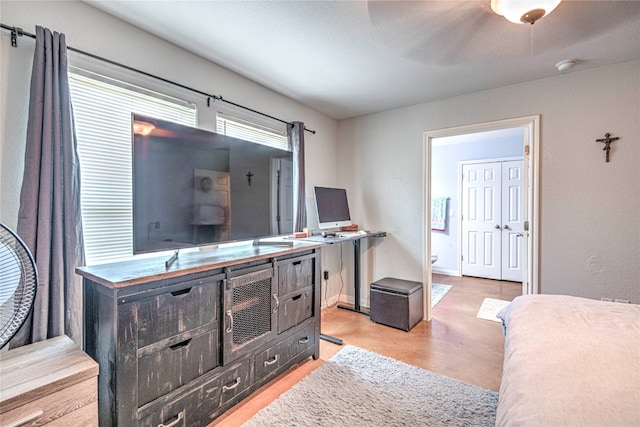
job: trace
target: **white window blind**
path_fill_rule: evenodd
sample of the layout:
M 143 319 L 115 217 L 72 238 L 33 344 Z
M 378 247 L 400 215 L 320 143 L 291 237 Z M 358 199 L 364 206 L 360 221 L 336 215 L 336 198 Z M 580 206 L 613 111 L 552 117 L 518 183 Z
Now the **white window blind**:
M 291 151 L 288 142 L 285 125 L 271 127 L 260 124 L 256 121 L 248 120 L 222 112 L 217 112 L 217 133 L 269 146 L 275 148 Z
M 195 105 L 103 77 L 72 72 L 69 76 L 81 171 L 81 200 L 86 258 L 87 265 L 97 264 L 132 256 L 132 193 L 131 116 L 133 112 L 195 127 L 197 120 L 197 113 Z

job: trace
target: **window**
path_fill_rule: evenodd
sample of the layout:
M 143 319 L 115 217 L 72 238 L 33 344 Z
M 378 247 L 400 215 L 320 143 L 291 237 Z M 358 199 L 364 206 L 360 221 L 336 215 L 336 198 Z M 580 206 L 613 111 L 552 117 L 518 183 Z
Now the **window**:
M 132 192 L 131 149 L 131 114 L 133 112 L 196 127 L 197 117 L 196 105 L 101 76 L 76 69 L 69 76 L 81 169 L 81 200 L 86 258 L 87 265 L 97 264 L 132 256 Z
M 279 126 L 273 126 L 263 125 L 259 123 L 255 119 L 248 120 L 222 112 L 217 112 L 217 128 L 216 132 L 222 134 L 241 139 L 269 146 L 275 148 L 291 151 L 288 142 L 285 125 Z

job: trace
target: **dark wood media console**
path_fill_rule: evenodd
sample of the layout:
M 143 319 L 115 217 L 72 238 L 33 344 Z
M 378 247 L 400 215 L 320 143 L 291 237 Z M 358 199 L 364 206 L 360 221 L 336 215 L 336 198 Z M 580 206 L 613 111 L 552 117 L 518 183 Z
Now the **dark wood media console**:
M 205 426 L 268 381 L 309 357 L 319 358 L 320 316 L 321 244 L 296 241 L 292 247 L 243 245 L 180 255 L 168 269 L 164 258 L 141 259 L 76 269 L 84 279 L 85 351 L 99 363 L 98 392 L 100 426 Z

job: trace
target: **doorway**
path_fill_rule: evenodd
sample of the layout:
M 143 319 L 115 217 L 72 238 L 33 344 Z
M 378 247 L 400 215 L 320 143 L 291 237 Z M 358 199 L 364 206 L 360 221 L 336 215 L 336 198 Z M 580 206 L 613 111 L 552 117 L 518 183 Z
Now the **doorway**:
M 431 320 L 431 293 L 432 273 L 431 256 L 432 252 L 431 219 L 431 198 L 442 194 L 432 194 L 432 173 L 434 169 L 433 158 L 433 150 L 439 138 L 478 134 L 493 131 L 521 128 L 523 135 L 519 153 L 523 158 L 522 178 L 523 182 L 522 209 L 522 220 L 528 229 L 523 231 L 521 236 L 515 237 L 522 239 L 520 246 L 522 250 L 522 294 L 538 293 L 538 258 L 539 236 L 538 223 L 539 201 L 539 116 L 524 117 L 425 132 L 424 137 L 424 163 L 423 222 L 424 226 L 423 241 L 423 281 L 426 285 L 424 296 L 424 306 L 425 320 Z M 461 275 L 461 267 L 457 271 Z M 458 253 L 462 250 L 457 247 Z

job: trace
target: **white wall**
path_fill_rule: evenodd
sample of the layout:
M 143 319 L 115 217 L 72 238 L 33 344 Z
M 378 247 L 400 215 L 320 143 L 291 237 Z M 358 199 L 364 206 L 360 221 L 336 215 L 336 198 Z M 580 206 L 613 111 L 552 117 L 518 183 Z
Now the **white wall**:
M 422 237 L 425 232 L 422 221 L 423 181 L 423 132 L 516 117 L 541 114 L 540 288 L 543 293 L 569 294 L 593 298 L 608 297 L 640 302 L 640 190 L 640 62 L 636 61 L 581 72 L 577 71 L 546 79 L 404 108 L 344 121 L 339 124 L 339 146 L 340 180 L 352 194 L 352 216 L 366 227 L 388 231 L 390 235 L 368 257 L 373 263 L 364 268 L 367 274 L 364 283 L 386 276 L 422 280 Z M 613 144 L 610 163 L 605 163 L 602 144 L 596 142 L 606 131 L 622 138 Z
M 307 128 L 316 130 L 315 136 L 305 131 L 306 153 L 307 203 L 312 222 L 315 218 L 312 191 L 314 185 L 337 185 L 337 122 L 330 118 L 213 63 L 153 36 L 79 1 L 4 1 L 0 2 L 0 17 L 3 24 L 20 27 L 34 35 L 36 24 L 65 34 L 68 46 L 118 62 L 214 95 L 221 95 L 227 99 L 284 120 L 304 122 Z M 34 41 L 26 36 L 18 39 L 18 49 L 10 46 L 10 31 L 1 30 L 0 38 L 0 221 L 16 229 L 20 189 L 22 180 L 28 107 L 28 97 Z M 207 108 L 205 99 L 192 93 L 138 75 L 70 52 L 70 63 L 116 77 L 196 102 L 198 106 L 200 125 L 213 130 L 216 109 Z M 328 270 L 337 272 L 340 264 L 340 254 L 337 247 L 326 249 L 323 259 Z M 339 283 L 334 273 L 329 281 Z M 340 289 L 338 284 L 331 289 Z

